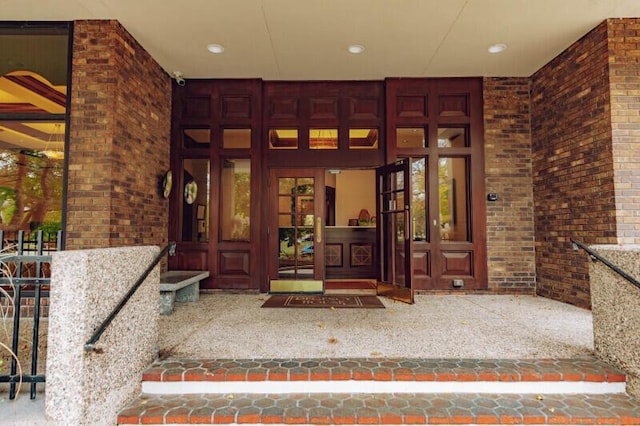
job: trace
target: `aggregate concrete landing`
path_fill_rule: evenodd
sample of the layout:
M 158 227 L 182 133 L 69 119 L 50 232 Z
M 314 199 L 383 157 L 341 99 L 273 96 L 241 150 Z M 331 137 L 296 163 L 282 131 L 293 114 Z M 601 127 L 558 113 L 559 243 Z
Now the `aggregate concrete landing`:
M 196 358 L 271 358 L 386 357 L 423 358 L 571 358 L 594 354 L 592 316 L 590 311 L 544 298 L 529 296 L 458 295 L 417 295 L 414 306 L 382 299 L 387 309 L 260 309 L 268 295 L 248 294 L 203 294 L 198 303 L 179 303 L 172 315 L 160 318 L 160 355 Z

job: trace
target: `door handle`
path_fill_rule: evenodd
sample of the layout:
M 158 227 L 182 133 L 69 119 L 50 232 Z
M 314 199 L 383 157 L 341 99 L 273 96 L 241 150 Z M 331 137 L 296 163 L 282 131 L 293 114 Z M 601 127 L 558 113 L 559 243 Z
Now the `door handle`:
M 410 233 L 409 213 L 408 207 L 407 209 L 406 207 L 404 212 L 405 230 L 405 240 L 409 240 L 411 236 Z
M 317 216 L 316 219 L 316 241 L 319 245 L 322 241 L 322 218 L 319 216 Z

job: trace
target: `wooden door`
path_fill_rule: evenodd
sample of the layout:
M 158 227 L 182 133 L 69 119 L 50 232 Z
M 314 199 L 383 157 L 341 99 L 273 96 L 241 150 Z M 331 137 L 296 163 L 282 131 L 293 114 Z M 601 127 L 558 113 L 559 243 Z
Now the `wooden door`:
M 324 169 L 272 169 L 270 173 L 269 242 L 269 293 L 322 293 L 324 289 L 324 234 L 325 220 Z

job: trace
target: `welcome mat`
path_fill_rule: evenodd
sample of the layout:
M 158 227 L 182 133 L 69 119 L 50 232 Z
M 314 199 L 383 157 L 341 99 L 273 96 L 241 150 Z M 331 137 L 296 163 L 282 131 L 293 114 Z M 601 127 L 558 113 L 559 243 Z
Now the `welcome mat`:
M 267 308 L 385 308 L 382 302 L 375 296 L 343 295 L 273 295 L 260 307 Z

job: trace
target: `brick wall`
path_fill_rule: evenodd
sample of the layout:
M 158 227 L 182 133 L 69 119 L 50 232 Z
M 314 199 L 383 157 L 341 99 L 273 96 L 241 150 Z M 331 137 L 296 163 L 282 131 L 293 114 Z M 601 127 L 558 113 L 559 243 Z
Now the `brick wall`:
M 96 21 L 75 21 L 74 27 L 70 122 L 70 131 L 66 249 L 75 249 L 131 245 L 164 244 L 167 240 L 168 202 L 159 195 L 159 180 L 169 167 L 171 88 L 170 78 L 155 61 L 117 21 L 100 20 Z
M 618 244 L 640 244 L 640 172 L 640 82 L 640 19 L 613 19 L 608 21 L 609 75 L 610 82 L 612 142 L 615 193 L 617 240 Z
M 535 294 L 535 267 L 533 201 L 531 151 L 530 79 L 526 78 L 485 78 L 483 84 L 484 112 L 486 193 L 497 193 L 499 198 L 496 202 L 487 201 L 487 251 L 489 288 L 498 291 L 514 291 Z
M 597 243 L 616 243 L 615 201 L 611 146 L 611 131 L 607 37 L 606 21 L 587 34 L 532 76 L 532 146 L 536 247 L 537 293 L 541 295 L 585 307 L 590 307 L 587 257 L 581 252 L 573 251 L 569 239 L 573 237 L 590 244 Z

